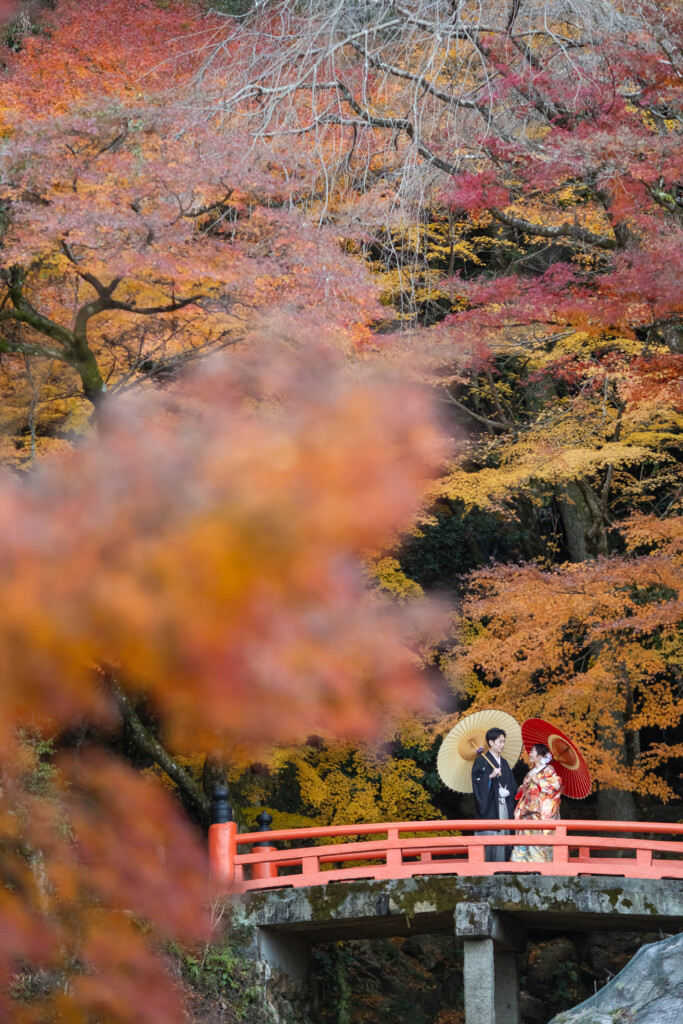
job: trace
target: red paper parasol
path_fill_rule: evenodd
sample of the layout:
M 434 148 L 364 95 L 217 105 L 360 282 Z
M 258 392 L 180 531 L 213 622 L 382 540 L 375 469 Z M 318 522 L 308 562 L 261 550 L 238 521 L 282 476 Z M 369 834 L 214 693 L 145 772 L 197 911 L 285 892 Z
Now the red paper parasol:
M 591 791 L 591 777 L 587 766 L 577 747 L 561 730 L 552 724 L 540 719 L 527 719 L 522 726 L 522 738 L 527 754 L 536 743 L 546 744 L 553 757 L 553 766 L 562 780 L 564 794 L 571 798 L 578 799 L 585 798 Z

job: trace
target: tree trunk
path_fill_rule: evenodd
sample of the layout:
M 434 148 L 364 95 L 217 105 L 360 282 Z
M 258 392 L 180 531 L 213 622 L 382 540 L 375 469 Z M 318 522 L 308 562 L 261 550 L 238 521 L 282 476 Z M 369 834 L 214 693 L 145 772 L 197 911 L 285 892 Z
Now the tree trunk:
M 633 793 L 629 791 L 611 788 L 600 788 L 597 794 L 597 811 L 600 819 L 608 820 L 629 821 L 638 819 L 637 811 Z M 627 738 L 624 713 L 617 708 L 611 711 L 612 725 L 606 728 L 597 728 L 596 733 L 605 748 L 615 755 L 618 764 L 628 769 Z
M 84 339 L 76 339 L 73 347 L 66 360 L 76 371 L 80 377 L 83 394 L 91 402 L 97 413 L 107 392 L 107 388 L 102 376 L 96 357 Z
M 660 328 L 660 333 L 672 354 L 679 354 L 683 353 L 683 324 L 671 324 Z
M 631 792 L 621 790 L 604 788 L 597 791 L 597 812 L 599 820 L 633 821 L 638 820 L 637 810 L 634 797 Z
M 585 482 L 571 481 L 555 485 L 555 496 L 562 522 L 567 549 L 572 563 L 595 559 L 599 556 L 607 554 L 607 538 L 602 515 L 597 498 Z
M 525 559 L 529 561 L 547 555 L 547 535 L 542 526 L 539 511 L 540 504 L 543 497 L 542 489 L 534 483 L 527 487 L 528 492 L 539 496 L 539 503 L 537 504 L 525 495 L 518 496 L 515 502 L 520 521 L 526 525 L 527 529 L 520 537 L 520 541 Z
M 567 549 L 571 562 L 581 562 L 590 559 L 587 543 L 587 535 L 592 526 L 592 519 L 589 510 L 579 486 L 574 481 L 569 483 L 555 486 L 555 494 L 563 527 Z

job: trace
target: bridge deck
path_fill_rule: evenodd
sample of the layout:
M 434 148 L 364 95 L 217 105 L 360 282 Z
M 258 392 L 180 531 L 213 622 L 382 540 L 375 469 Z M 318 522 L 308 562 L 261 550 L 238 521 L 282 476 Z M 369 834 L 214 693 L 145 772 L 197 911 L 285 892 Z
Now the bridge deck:
M 652 930 L 654 926 L 673 933 L 683 929 L 683 881 L 633 879 L 610 877 L 555 878 L 528 874 L 500 873 L 486 877 L 420 876 L 389 881 L 367 881 L 243 894 L 240 898 L 243 919 L 247 924 L 303 938 L 310 944 L 354 938 L 370 938 L 454 930 L 454 911 L 460 903 L 487 903 L 493 911 L 524 929 L 574 931 L 620 928 Z

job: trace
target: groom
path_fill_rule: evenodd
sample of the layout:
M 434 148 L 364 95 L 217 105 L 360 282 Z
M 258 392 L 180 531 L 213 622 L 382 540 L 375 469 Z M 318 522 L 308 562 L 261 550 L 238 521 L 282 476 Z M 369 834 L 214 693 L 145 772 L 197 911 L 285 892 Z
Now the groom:
M 501 756 L 506 740 L 505 730 L 495 727 L 488 730 L 485 737 L 487 750 L 477 755 L 472 767 L 472 785 L 475 802 L 475 817 L 481 819 L 512 819 L 514 815 L 516 785 L 509 763 Z M 505 861 L 509 859 L 509 848 L 502 845 L 485 847 L 485 861 L 491 862 Z M 509 831 L 501 830 L 475 832 L 476 835 L 508 835 Z

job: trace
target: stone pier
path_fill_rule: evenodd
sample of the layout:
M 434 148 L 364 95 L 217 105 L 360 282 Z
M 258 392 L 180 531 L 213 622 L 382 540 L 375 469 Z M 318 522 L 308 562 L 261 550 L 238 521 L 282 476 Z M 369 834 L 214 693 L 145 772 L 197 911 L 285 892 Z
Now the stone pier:
M 464 955 L 463 968 L 466 1024 L 519 1024 L 520 1015 L 518 955 L 524 952 L 526 944 L 526 929 L 511 920 L 506 921 L 493 911 L 487 902 L 471 903 L 461 902 L 455 907 L 455 933 L 463 939 Z

